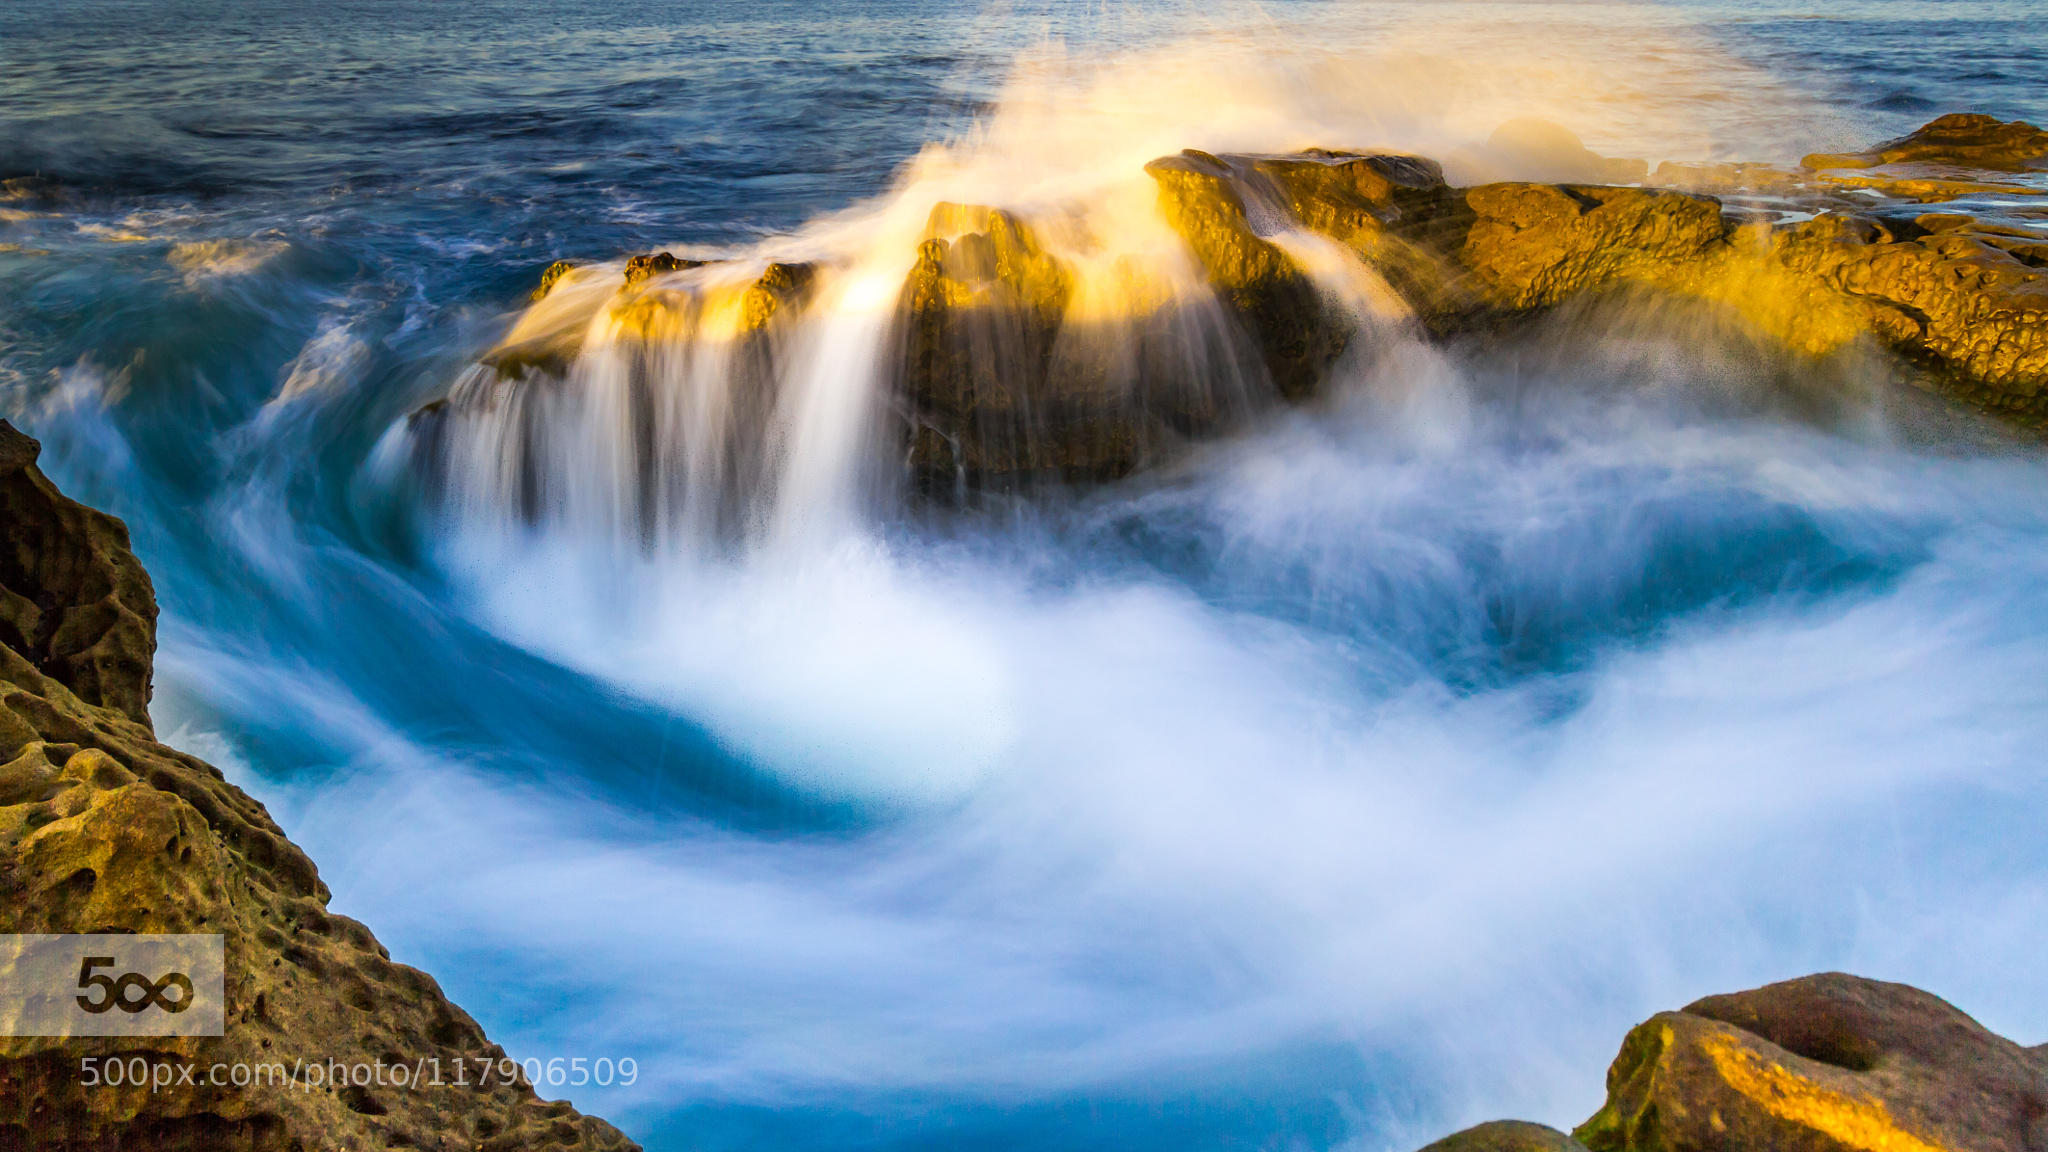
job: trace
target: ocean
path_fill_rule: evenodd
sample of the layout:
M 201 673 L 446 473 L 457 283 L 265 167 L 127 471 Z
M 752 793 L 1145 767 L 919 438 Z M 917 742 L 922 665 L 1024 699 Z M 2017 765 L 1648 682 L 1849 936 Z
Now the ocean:
M 935 513 L 899 491 L 863 417 L 915 223 L 941 198 L 1059 209 L 1111 236 L 1142 204 L 1144 161 L 1181 149 L 1406 148 L 1453 164 L 1518 116 L 1560 122 L 1606 156 L 1795 162 L 1804 152 L 1860 148 L 1955 110 L 2048 122 L 2048 2 L 1920 2 L 1045 4 L 179 0 L 11 0 L 0 23 L 0 414 L 45 443 L 43 465 L 69 494 L 125 518 L 163 604 L 157 730 L 263 800 L 395 959 L 427 969 L 517 1059 L 633 1062 L 612 1084 L 542 1085 L 655 1149 L 1410 1149 L 1484 1118 L 1582 1121 L 1627 1027 L 1698 996 L 1830 968 L 1923 985 L 2025 1044 L 2048 1040 L 2047 946 L 2048 466 L 2035 443 L 1915 391 L 1875 355 L 1791 381 L 1717 332 L 1590 316 L 1563 337 L 1506 346 L 1401 344 L 1306 410 L 1282 412 L 1119 483 Z M 552 483 L 541 517 L 506 495 L 504 428 L 472 428 L 463 471 L 425 478 L 403 448 L 411 412 L 449 394 L 520 317 L 547 263 L 616 259 L 661 248 L 705 259 L 809 259 L 855 270 L 816 337 L 774 502 L 736 535 L 677 508 L 652 519 L 597 393 L 564 395 L 536 418 Z

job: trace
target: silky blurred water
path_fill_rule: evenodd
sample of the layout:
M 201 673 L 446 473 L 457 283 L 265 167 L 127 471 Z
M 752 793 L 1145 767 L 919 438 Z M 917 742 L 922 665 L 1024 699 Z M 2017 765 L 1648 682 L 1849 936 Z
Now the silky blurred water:
M 1049 169 L 1172 147 L 1410 146 L 1448 157 L 1516 114 L 1557 118 L 1610 155 L 1777 160 L 1875 142 L 1949 110 L 2048 119 L 2048 3 L 1121 4 L 71 3 L 13 0 L 0 21 L 0 413 L 45 442 L 44 465 L 70 493 L 126 517 L 164 605 L 156 723 L 265 801 L 397 959 L 425 967 L 517 1057 L 634 1057 L 634 1087 L 554 1089 L 654 1147 L 1412 1148 L 1460 1124 L 1511 1114 L 1569 1126 L 1598 1104 L 1601 1072 L 1629 1023 L 1697 996 L 1832 966 L 1924 984 L 2028 1044 L 2048 1040 L 2048 996 L 2030 976 L 2048 942 L 2040 745 L 2048 727 L 2048 473 L 2037 452 L 1897 385 L 1901 371 L 1873 354 L 1806 377 L 1696 316 L 1571 314 L 1511 347 L 1422 350 L 1348 369 L 1331 404 L 1266 423 L 1159 476 L 958 519 L 891 516 L 765 559 L 623 554 L 600 534 L 452 531 L 374 465 L 377 442 L 504 333 L 544 263 L 686 244 L 739 248 L 888 192 L 927 145 L 1000 148 Z

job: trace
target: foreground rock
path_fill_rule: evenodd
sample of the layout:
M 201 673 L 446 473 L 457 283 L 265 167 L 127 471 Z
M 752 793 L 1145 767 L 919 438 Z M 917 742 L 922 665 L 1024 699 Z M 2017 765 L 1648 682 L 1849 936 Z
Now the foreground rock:
M 505 1057 L 424 972 L 393 962 L 365 926 L 327 911 L 328 892 L 313 865 L 257 804 L 209 766 L 156 741 L 147 715 L 156 611 L 150 580 L 130 551 L 122 523 L 62 497 L 35 466 L 37 443 L 0 421 L 0 516 L 8 529 L 0 557 L 0 933 L 219 933 L 226 939 L 226 1030 L 224 1036 L 150 1039 L 0 1037 L 0 1146 L 45 1149 L 273 1149 L 409 1147 L 427 1149 L 631 1149 L 632 1144 L 608 1124 L 499 1081 L 488 1087 L 358 1088 L 207 1085 L 87 1087 L 80 1058 L 121 1055 L 155 1064 L 400 1063 L 440 1060 L 444 1069 Z
M 2035 1152 L 2048 1145 L 2048 1045 L 2029 1049 L 1993 1034 L 1943 999 L 1910 987 L 1831 972 L 1698 1001 L 1677 1012 L 1662 1012 L 1630 1031 L 1607 1075 L 1607 1103 L 1569 1137 L 1541 1126 L 1508 1122 L 1483 1125 L 1430 1145 L 1427 1152 L 1728 1152 Z
M 1646 1149 L 1752 1149 L 2027 1152 L 2048 1143 L 2048 1055 L 1996 1036 L 1943 1000 L 1917 989 L 1839 974 L 1825 974 L 1696 1002 L 1679 1012 L 1660 1013 L 1631 1032 L 1608 1074 L 1608 1103 L 1574 1133 L 1594 1152 Z

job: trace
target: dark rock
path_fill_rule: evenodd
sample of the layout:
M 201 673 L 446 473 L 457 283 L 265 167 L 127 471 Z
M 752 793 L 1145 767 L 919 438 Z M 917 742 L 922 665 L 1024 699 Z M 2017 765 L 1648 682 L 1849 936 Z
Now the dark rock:
M 2022 121 L 2003 122 L 1989 115 L 1960 113 L 1942 116 L 1912 133 L 1860 153 L 1808 155 L 1801 163 L 1809 169 L 1866 168 L 1891 164 L 1937 164 L 1992 171 L 2018 172 L 2033 169 L 2048 169 L 2048 132 Z
M 9 530 L 0 572 L 0 933 L 221 933 L 225 938 L 226 1031 L 221 1037 L 95 1038 L 0 1037 L 0 1147 L 50 1149 L 472 1147 L 485 1131 L 493 1148 L 629 1149 L 635 1147 L 611 1126 L 507 1083 L 425 1086 L 357 1098 L 262 1081 L 244 1087 L 176 1082 L 159 1088 L 88 1086 L 80 1074 L 80 1057 L 140 1057 L 154 1064 L 286 1066 L 296 1058 L 347 1063 L 440 1061 L 446 1079 L 458 1060 L 472 1068 L 505 1056 L 424 972 L 394 962 L 364 926 L 326 910 L 329 893 L 311 862 L 256 803 L 209 765 L 157 742 L 146 711 L 156 609 L 152 590 L 119 521 L 67 500 L 35 467 L 36 442 L 0 421 L 0 502 Z
M 1147 163 L 1146 170 L 1158 184 L 1161 212 L 1188 245 L 1211 286 L 1245 328 L 1260 351 L 1274 388 L 1284 399 L 1301 400 L 1314 394 L 1352 336 L 1348 321 L 1327 306 L 1315 286 L 1277 246 L 1259 237 L 1252 228 L 1233 168 L 1213 155 L 1190 150 Z
M 1679 1012 L 1660 1013 L 1630 1032 L 1608 1074 L 1608 1102 L 1573 1134 L 1594 1152 L 1828 1152 L 2034 1152 L 2048 1143 L 2048 1065 L 2040 1054 L 1995 1035 L 1943 1000 L 1911 987 L 1830 973 L 1698 1001 Z
M 0 641 L 89 705 L 113 709 L 138 724 L 147 725 L 156 607 L 150 580 L 130 551 L 126 527 L 118 520 L 64 498 L 35 466 L 41 445 L 0 420 L 0 519 L 7 523 L 6 542 L 0 546 Z
M 1584 1146 L 1567 1134 L 1544 1125 L 1521 1121 L 1503 1120 L 1484 1123 L 1465 1129 L 1425 1146 L 1420 1152 L 1586 1152 Z

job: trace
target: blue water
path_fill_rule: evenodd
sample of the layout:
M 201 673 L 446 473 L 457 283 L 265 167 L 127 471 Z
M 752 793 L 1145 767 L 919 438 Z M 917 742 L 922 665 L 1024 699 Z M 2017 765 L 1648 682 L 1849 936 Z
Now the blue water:
M 377 443 L 502 335 L 548 260 L 609 258 L 671 244 L 741 247 L 890 191 L 913 156 L 1004 121 L 1019 67 L 1113 132 L 1123 103 L 1215 66 L 1209 99 L 1357 135 L 1311 142 L 1460 148 L 1533 108 L 1613 154 L 1780 160 L 1887 138 L 1947 110 L 2048 121 L 2048 3 L 1274 4 L 1221 11 L 1165 4 L 147 3 L 13 1 L 0 17 L 0 413 L 45 442 L 44 466 L 73 494 L 126 517 L 164 605 L 156 723 L 270 804 L 352 914 L 437 979 L 515 1056 L 635 1058 L 633 1087 L 554 1089 L 656 1148 L 1405 1148 L 1499 1114 L 1571 1125 L 1598 1104 L 1601 1072 L 1628 1023 L 1696 996 L 1830 966 L 1925 984 L 2029 1044 L 2048 1039 L 2048 997 L 2035 981 L 2048 876 L 2037 752 L 2048 723 L 2048 473 L 2036 450 L 1892 388 L 1895 365 L 1855 359 L 1808 386 L 1860 401 L 1810 406 L 1720 334 L 1639 315 L 1357 382 L 1355 401 L 1260 426 L 1166 476 L 941 523 L 891 516 L 789 563 L 626 559 L 577 535 L 461 538 L 377 465 Z M 1246 145 L 1247 126 L 1198 108 L 1173 146 Z

